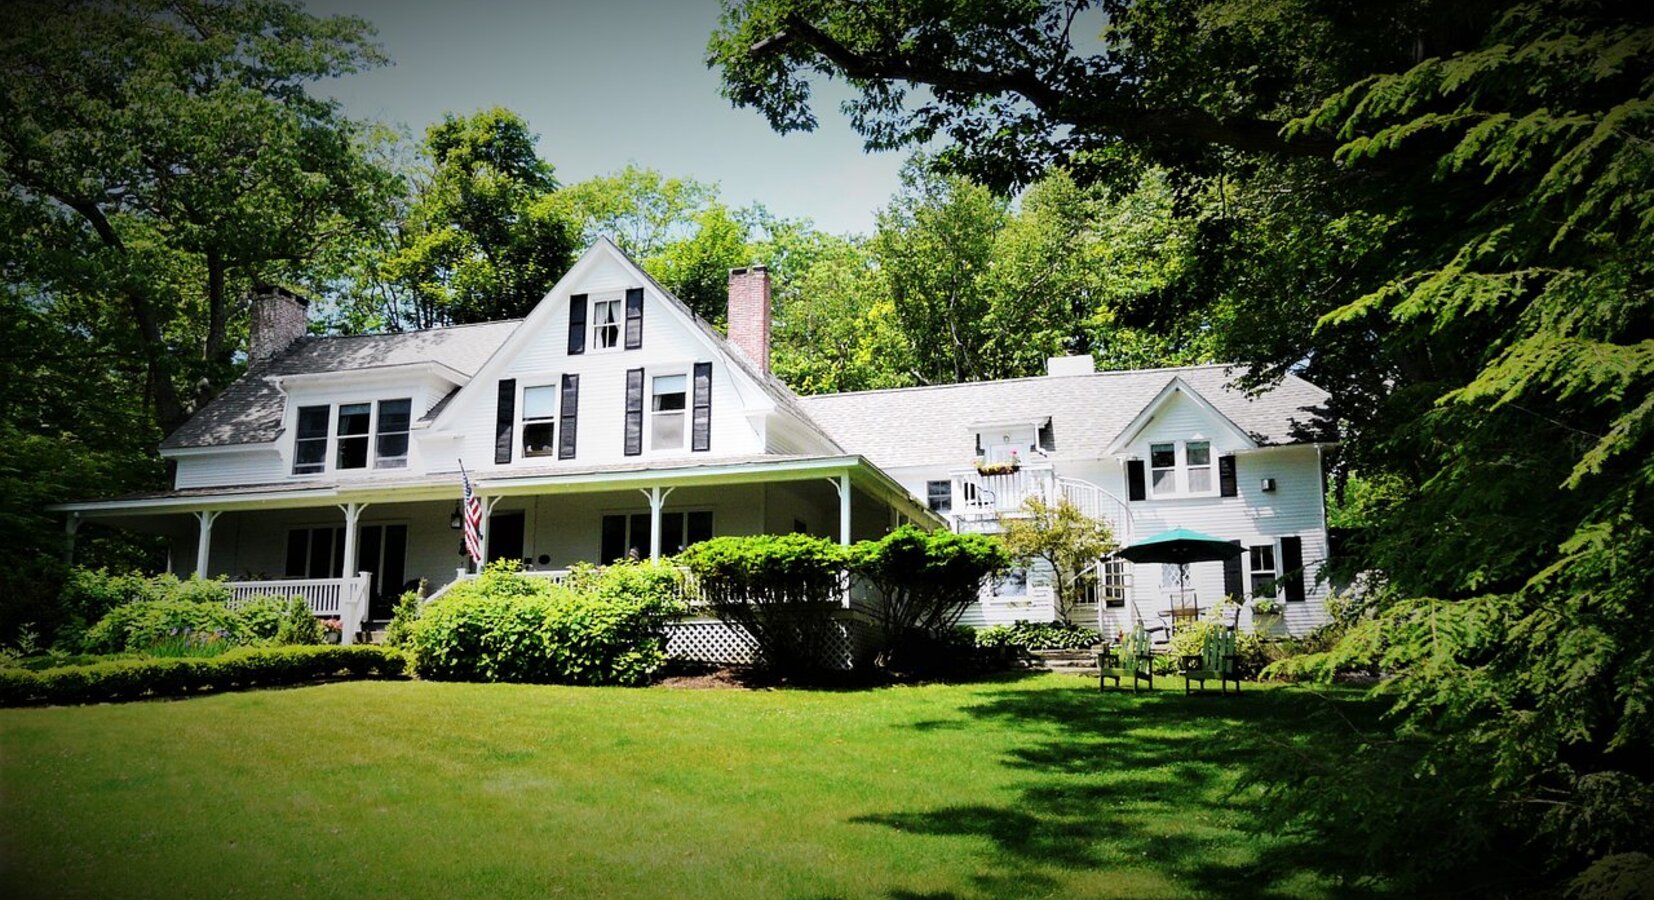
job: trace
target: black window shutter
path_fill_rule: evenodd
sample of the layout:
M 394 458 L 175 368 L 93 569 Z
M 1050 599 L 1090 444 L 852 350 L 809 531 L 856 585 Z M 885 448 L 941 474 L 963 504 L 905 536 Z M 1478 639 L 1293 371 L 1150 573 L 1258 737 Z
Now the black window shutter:
M 1236 458 L 1232 455 L 1219 456 L 1218 462 L 1219 470 L 1220 495 L 1224 497 L 1233 497 L 1238 496 L 1238 487 L 1236 473 Z
M 627 289 L 625 301 L 625 340 L 624 347 L 628 350 L 640 349 L 642 345 L 643 327 L 643 299 L 644 293 L 641 288 Z
M 512 460 L 513 428 L 514 423 L 515 379 L 503 379 L 498 382 L 498 394 L 496 430 L 495 463 L 500 464 L 509 464 Z
M 571 296 L 569 311 L 568 355 L 579 355 L 584 353 L 587 328 L 588 294 L 576 294 Z
M 1223 567 L 1224 592 L 1227 597 L 1237 601 L 1243 600 L 1244 594 L 1242 561 L 1246 554 L 1224 560 Z M 1230 543 L 1240 544 L 1238 540 Z
M 631 456 L 640 455 L 642 451 L 644 372 L 642 368 L 628 370 L 626 374 L 626 383 L 624 441 L 624 455 Z
M 693 401 L 691 447 L 692 451 L 708 451 L 710 447 L 711 393 L 712 364 L 708 362 L 699 362 L 694 365 L 693 376 Z
M 1280 538 L 1280 566 L 1285 588 L 1285 601 L 1290 602 L 1303 602 L 1306 598 L 1305 579 L 1303 569 L 1302 542 L 1300 537 L 1290 536 Z
M 579 374 L 563 374 L 562 379 L 560 405 L 560 431 L 558 459 L 572 459 L 576 456 Z
M 1144 461 L 1140 459 L 1127 460 L 1128 501 L 1143 501 L 1146 497 L 1146 491 Z

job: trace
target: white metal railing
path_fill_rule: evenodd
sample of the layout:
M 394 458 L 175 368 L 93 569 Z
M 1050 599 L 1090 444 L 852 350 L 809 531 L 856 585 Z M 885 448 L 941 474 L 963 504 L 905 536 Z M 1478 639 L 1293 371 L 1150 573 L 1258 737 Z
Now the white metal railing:
M 998 474 L 984 474 L 973 468 L 949 473 L 952 484 L 952 508 L 955 514 L 997 514 L 1019 510 L 1029 498 L 1034 497 L 1049 500 L 1054 496 L 1054 468 L 1048 464 L 1024 464 L 1014 471 Z
M 341 621 L 341 643 L 353 643 L 356 631 L 366 619 L 372 580 L 372 573 L 364 572 L 352 577 L 317 579 L 294 579 L 227 582 L 231 597 L 227 604 L 230 609 L 240 609 L 258 597 L 302 597 L 313 614 L 322 617 L 338 617 Z
M 1064 476 L 1055 479 L 1056 488 L 1061 498 L 1066 500 L 1088 517 L 1108 522 L 1113 529 L 1116 542 L 1122 545 L 1129 543 L 1132 531 L 1132 515 L 1128 505 L 1110 492 L 1091 482 Z

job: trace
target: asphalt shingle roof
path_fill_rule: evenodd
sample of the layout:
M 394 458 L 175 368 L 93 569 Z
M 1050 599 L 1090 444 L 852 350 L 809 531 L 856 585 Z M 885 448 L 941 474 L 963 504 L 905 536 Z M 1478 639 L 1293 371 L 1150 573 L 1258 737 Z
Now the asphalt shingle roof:
M 405 333 L 326 337 L 302 337 L 267 362 L 255 366 L 170 435 L 161 444 L 163 449 L 221 446 L 273 441 L 279 434 L 284 412 L 284 396 L 271 379 L 282 376 L 363 370 L 434 361 L 467 375 L 475 373 L 519 324 L 519 319 L 491 322 Z
M 1254 398 L 1229 386 L 1245 370 L 1221 365 L 1190 367 L 1042 377 L 802 397 L 800 401 L 810 417 L 842 446 L 885 469 L 909 466 L 952 465 L 974 454 L 974 426 L 992 423 L 1037 422 L 1050 417 L 1055 456 L 1101 458 L 1121 431 L 1176 377 L 1184 381 L 1262 445 L 1310 441 L 1318 431 L 1316 409 L 1324 405 L 1328 393 L 1292 375 Z

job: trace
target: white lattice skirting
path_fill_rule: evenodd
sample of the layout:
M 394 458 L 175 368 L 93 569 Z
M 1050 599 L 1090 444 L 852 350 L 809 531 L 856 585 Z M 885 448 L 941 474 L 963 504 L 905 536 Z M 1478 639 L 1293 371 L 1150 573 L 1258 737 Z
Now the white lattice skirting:
M 745 629 L 713 619 L 690 619 L 667 625 L 667 656 L 675 660 L 726 665 L 745 665 L 753 663 L 754 643 Z M 875 631 L 872 626 L 859 616 L 847 615 L 835 624 L 836 630 L 829 653 L 833 666 L 847 671 L 869 658 L 874 648 Z

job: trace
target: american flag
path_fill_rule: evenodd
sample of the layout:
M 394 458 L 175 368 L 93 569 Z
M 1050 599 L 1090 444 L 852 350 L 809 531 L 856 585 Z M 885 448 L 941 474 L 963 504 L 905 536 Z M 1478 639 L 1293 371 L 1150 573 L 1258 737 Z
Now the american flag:
M 462 464 L 461 469 L 463 485 L 462 513 L 464 542 L 466 553 L 474 563 L 480 566 L 483 560 L 482 527 L 482 505 Z

